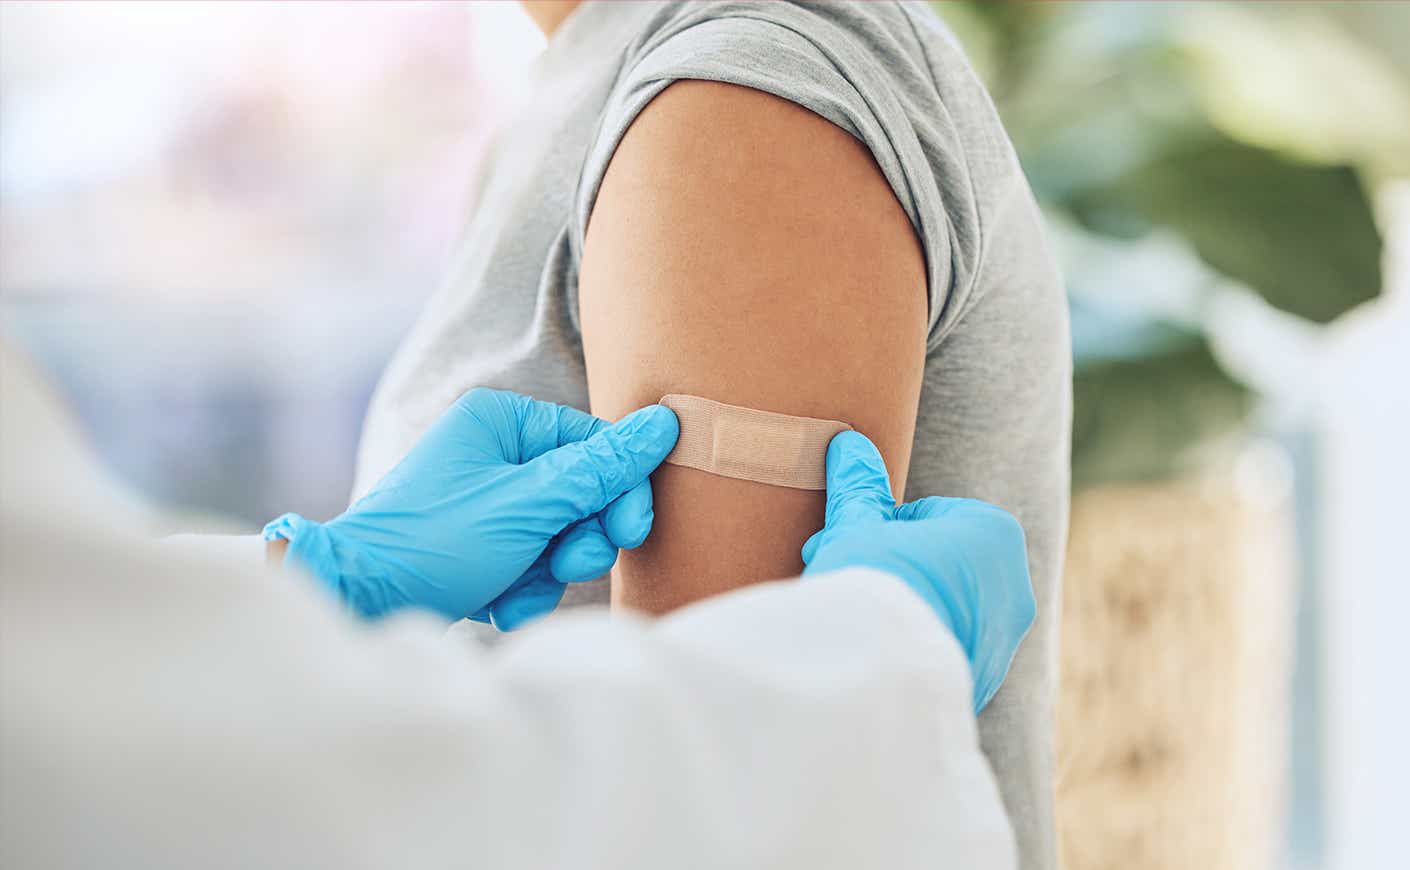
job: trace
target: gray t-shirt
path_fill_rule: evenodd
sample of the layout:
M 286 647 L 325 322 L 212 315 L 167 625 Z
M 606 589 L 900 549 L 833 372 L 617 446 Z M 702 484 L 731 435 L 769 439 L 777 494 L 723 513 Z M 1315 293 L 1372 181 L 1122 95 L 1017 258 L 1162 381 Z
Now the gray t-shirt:
M 444 408 L 470 387 L 491 385 L 586 409 L 588 402 L 577 310 L 577 279 L 587 218 L 616 144 L 641 109 L 673 80 L 706 79 L 745 85 L 788 99 L 825 117 L 868 146 L 921 239 L 928 266 L 930 335 L 906 498 L 933 494 L 982 498 L 1011 510 L 1026 528 L 1039 619 L 1015 660 L 1007 682 L 980 719 L 981 738 L 1016 830 L 1023 868 L 1053 867 L 1052 722 L 1061 562 L 1066 534 L 1070 413 L 1070 352 L 1064 296 L 1034 201 L 994 109 L 953 38 L 926 6 L 881 2 L 811 5 L 752 2 L 583 4 L 559 27 L 534 69 L 533 95 L 527 111 L 503 132 L 490 154 L 477 203 L 448 275 L 388 369 L 372 401 L 360 453 L 357 492 L 362 493 L 394 464 Z M 571 589 L 570 603 L 607 600 L 605 580 Z

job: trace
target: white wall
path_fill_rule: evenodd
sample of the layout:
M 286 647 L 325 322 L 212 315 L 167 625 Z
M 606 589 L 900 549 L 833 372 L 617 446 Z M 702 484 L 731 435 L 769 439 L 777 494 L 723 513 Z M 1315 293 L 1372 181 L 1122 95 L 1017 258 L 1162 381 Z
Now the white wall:
M 1410 782 L 1410 573 L 1410 341 L 1410 182 L 1386 191 L 1388 292 L 1385 298 L 1340 322 L 1328 336 L 1319 410 L 1323 542 L 1320 589 L 1324 636 L 1323 660 L 1327 857 L 1328 870 L 1366 870 L 1406 866 L 1407 822 L 1406 789 Z

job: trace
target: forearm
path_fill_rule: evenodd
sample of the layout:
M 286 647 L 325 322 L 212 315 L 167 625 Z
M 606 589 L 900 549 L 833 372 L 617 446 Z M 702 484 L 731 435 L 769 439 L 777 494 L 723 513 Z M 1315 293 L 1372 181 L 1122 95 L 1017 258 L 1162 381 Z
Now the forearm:
M 179 548 L 195 553 L 230 561 L 233 566 L 254 567 L 262 562 L 267 568 L 276 569 L 282 567 L 288 548 L 288 541 L 280 537 L 266 541 L 257 535 L 227 535 L 179 534 L 166 537 L 162 540 L 167 546 Z
M 770 862 L 792 866 L 923 866 L 941 854 L 958 866 L 989 869 L 1013 866 L 1011 833 L 975 732 L 968 667 L 959 646 L 919 599 L 892 577 L 852 569 L 803 581 L 758 585 L 693 605 L 653 623 L 596 613 L 545 626 L 492 659 L 490 674 L 498 696 L 496 732 L 541 735 L 503 748 L 482 787 L 499 798 L 494 818 L 473 824 L 509 826 L 525 814 L 549 821 L 533 844 L 504 844 L 503 866 L 530 866 L 570 849 L 578 866 L 623 866 L 631 860 L 646 866 L 679 865 L 686 854 L 711 867 L 770 855 Z M 586 805 L 594 806 L 590 824 L 575 823 Z M 721 829 L 740 835 L 721 840 Z
M 277 565 L 260 535 L 183 533 L 161 537 L 160 542 L 163 549 L 175 553 L 182 553 L 226 564 L 233 570 L 256 570 L 263 565 Z
M 574 760 L 557 773 L 591 791 L 567 791 L 557 809 L 572 815 L 577 800 L 594 802 L 594 843 L 623 842 L 649 866 L 679 866 L 686 855 L 709 867 L 728 864 L 719 830 L 735 832 L 724 848 L 746 865 L 760 852 L 774 865 L 931 867 L 939 855 L 951 866 L 991 870 L 1011 869 L 1015 861 L 1011 829 L 977 738 L 968 665 L 958 643 L 911 591 L 889 576 L 866 570 L 847 570 L 802 580 L 756 585 L 681 609 L 656 623 L 586 622 L 555 637 L 551 626 L 535 639 L 547 659 L 570 661 L 552 648 L 560 643 L 580 650 L 590 638 L 594 656 L 577 655 L 555 678 L 581 688 L 571 707 L 558 711 L 597 735 L 556 755 Z M 514 670 L 522 675 L 540 669 L 526 645 Z M 615 785 L 606 789 L 590 773 L 610 768 Z M 634 662 L 632 679 L 623 680 L 622 662 Z
M 549 866 L 569 855 L 579 867 L 668 866 L 688 854 L 713 867 L 744 857 L 748 863 L 919 865 L 939 854 L 976 869 L 1012 866 L 1009 831 L 976 739 L 964 655 L 917 598 L 886 575 L 858 570 L 752 589 L 703 603 L 657 623 L 589 614 L 544 627 L 493 653 L 442 639 L 439 626 L 426 620 L 378 632 L 354 631 L 321 596 L 296 584 L 267 583 L 224 562 L 113 546 L 97 535 L 79 563 L 65 531 L 27 544 L 53 573 L 13 594 L 7 623 L 16 658 L 49 663 L 31 680 L 7 684 L 29 711 L 47 711 L 46 727 L 7 730 L 7 749 L 26 762 L 2 780 L 6 801 L 30 820 L 6 846 L 40 864 L 84 863 L 93 857 L 145 866 L 187 866 L 199 856 L 220 856 L 231 867 L 330 862 L 346 866 L 455 863 L 469 843 L 486 866 Z M 62 838 L 48 821 L 71 816 L 100 820 L 85 839 Z M 132 609 L 132 601 L 161 602 L 159 607 Z

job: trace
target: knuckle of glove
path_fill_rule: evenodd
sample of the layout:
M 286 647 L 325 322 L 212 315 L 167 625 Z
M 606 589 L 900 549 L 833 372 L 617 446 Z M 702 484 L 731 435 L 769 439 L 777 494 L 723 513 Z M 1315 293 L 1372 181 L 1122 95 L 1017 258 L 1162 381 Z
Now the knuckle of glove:
M 854 526 L 879 518 L 884 509 L 875 495 L 869 492 L 845 491 L 828 496 L 827 512 L 836 518 L 836 524 L 840 526 Z
M 598 509 L 606 505 L 613 490 L 624 478 L 618 454 L 606 439 L 595 439 L 567 445 L 554 453 L 554 461 L 547 466 L 550 474 L 568 485 L 584 501 L 589 502 Z

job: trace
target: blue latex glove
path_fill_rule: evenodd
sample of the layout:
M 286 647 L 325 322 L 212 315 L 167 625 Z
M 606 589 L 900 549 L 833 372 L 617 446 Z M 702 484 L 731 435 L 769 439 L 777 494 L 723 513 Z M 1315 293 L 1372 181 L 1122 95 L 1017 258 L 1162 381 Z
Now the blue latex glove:
M 408 606 L 429 609 L 451 618 L 474 617 L 508 630 L 551 611 L 562 597 L 565 583 L 593 579 L 611 569 L 619 548 L 639 546 L 650 530 L 653 515 L 649 475 L 675 445 L 679 425 L 670 409 L 653 404 L 611 424 L 572 408 L 541 402 L 510 392 L 476 389 L 461 397 L 372 491 L 325 525 L 289 513 L 266 526 L 265 537 L 289 539 L 287 559 L 311 572 L 359 614 L 372 619 Z
M 804 544 L 805 575 L 863 565 L 897 576 L 919 594 L 956 637 L 968 659 L 973 677 L 975 713 L 983 709 L 1001 685 L 1016 651 L 1035 618 L 1036 608 L 1030 580 L 1023 530 L 1015 518 L 995 505 L 971 499 L 930 497 L 897 506 L 892 497 L 888 474 L 879 452 L 866 437 L 852 430 L 835 435 L 827 451 L 827 495 L 825 527 Z

